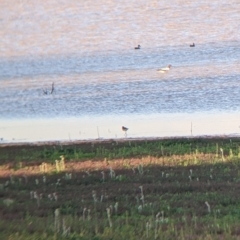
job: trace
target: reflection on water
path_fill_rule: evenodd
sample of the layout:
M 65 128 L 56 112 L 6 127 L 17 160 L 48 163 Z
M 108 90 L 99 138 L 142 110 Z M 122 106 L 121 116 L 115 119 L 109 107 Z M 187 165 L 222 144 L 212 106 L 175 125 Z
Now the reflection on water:
M 95 1 L 91 0 L 76 2 L 50 0 L 31 3 L 26 0 L 11 1 L 3 0 L 0 4 L 0 46 L 1 50 L 0 63 L 0 128 L 4 129 L 9 119 L 13 130 L 16 123 L 15 119 L 30 121 L 35 129 L 39 119 L 45 119 L 46 123 L 57 117 L 60 121 L 67 122 L 67 119 L 77 118 L 86 127 L 94 128 L 101 123 L 93 122 L 102 117 L 114 119 L 129 118 L 128 124 L 134 119 L 136 126 L 140 120 L 134 116 L 148 116 L 145 122 L 140 124 L 133 136 L 162 135 L 162 131 L 150 131 L 149 126 L 156 113 L 158 121 L 165 121 L 164 114 L 181 114 L 181 120 L 187 112 L 196 120 L 199 113 L 219 114 L 232 112 L 237 117 L 240 111 L 240 63 L 239 59 L 240 53 L 239 35 L 240 23 L 240 2 L 236 0 L 206 1 L 174 0 L 170 2 L 136 0 L 132 1 Z M 155 71 L 160 67 L 164 67 L 172 63 L 172 69 L 166 75 Z M 169 133 L 175 135 L 187 132 L 179 128 Z M 54 93 L 50 94 L 53 81 L 55 85 Z M 14 134 L 6 133 L 9 139 L 14 138 Z M 193 41 L 197 45 L 193 48 L 188 47 Z M 133 49 L 141 43 L 141 50 Z M 70 125 L 63 128 L 72 132 Z M 219 128 L 228 128 L 226 123 Z M 229 132 L 236 133 L 235 127 Z M 0 138 L 5 134 L 0 130 Z M 40 132 L 35 138 L 41 138 Z M 95 135 L 90 133 L 86 138 Z M 206 134 L 204 130 L 198 134 Z M 18 138 L 25 138 L 23 134 Z M 223 132 L 217 129 L 218 134 Z M 189 125 L 188 119 L 185 125 Z M 65 132 L 61 137 L 65 138 Z M 57 127 L 62 128 L 61 124 Z

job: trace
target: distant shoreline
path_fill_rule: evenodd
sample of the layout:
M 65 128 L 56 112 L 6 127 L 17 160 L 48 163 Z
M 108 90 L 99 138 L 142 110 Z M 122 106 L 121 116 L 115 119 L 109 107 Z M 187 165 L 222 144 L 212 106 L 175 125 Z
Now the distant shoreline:
M 28 142 L 18 142 L 0 143 L 0 148 L 7 147 L 31 147 L 58 146 L 70 146 L 93 145 L 91 144 L 98 145 L 106 145 L 114 143 L 127 143 L 125 142 L 134 143 L 139 143 L 147 141 L 148 142 L 153 142 L 171 140 L 177 140 L 175 141 L 191 139 L 192 140 L 218 140 L 225 139 L 223 140 L 230 139 L 240 139 L 240 135 L 202 135 L 200 136 L 184 136 L 178 137 L 180 136 L 174 137 L 149 137 L 143 138 L 145 137 L 137 138 L 129 138 L 107 139 L 101 139 L 103 138 L 97 139 L 75 140 L 56 140 L 50 141 Z

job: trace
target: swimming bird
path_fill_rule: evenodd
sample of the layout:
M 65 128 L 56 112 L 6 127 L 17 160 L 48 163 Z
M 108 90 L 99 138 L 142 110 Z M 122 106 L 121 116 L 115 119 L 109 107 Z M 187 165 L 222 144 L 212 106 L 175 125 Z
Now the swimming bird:
M 135 49 L 140 49 L 141 47 L 139 44 L 136 48 L 135 46 Z
M 170 63 L 167 67 L 158 69 L 157 71 L 158 71 L 162 73 L 168 72 L 170 69 L 171 68 L 171 64 Z
M 190 47 L 195 47 L 195 43 L 191 44 L 190 43 Z

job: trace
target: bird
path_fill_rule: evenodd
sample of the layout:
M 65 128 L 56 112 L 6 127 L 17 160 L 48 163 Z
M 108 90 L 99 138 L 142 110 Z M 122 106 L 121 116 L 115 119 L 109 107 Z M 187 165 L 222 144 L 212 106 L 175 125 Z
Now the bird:
M 127 127 L 122 126 L 122 131 L 126 132 L 125 133 L 125 137 L 127 137 L 127 133 L 128 129 Z
M 136 48 L 135 46 L 135 49 L 140 49 L 141 47 L 139 44 Z
M 170 63 L 167 67 L 158 69 L 157 71 L 158 71 L 162 73 L 168 72 L 170 69 L 171 68 L 171 64 Z
M 191 44 L 190 43 L 190 47 L 195 47 L 195 43 Z

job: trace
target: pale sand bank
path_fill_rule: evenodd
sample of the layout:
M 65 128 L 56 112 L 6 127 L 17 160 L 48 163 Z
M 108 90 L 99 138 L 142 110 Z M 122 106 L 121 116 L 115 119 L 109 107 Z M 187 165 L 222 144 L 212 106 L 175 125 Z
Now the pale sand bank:
M 232 113 L 198 113 L 190 114 L 186 113 L 168 114 L 160 114 L 121 116 L 103 116 L 75 118 L 38 119 L 8 120 L 0 120 L 0 144 L 8 143 L 29 142 L 60 141 L 79 141 L 99 139 L 105 140 L 110 139 L 116 140 L 125 139 L 126 137 L 121 128 L 123 125 L 129 128 L 127 135 L 127 139 L 147 138 L 186 137 L 230 135 L 229 136 L 240 136 L 240 113 Z

